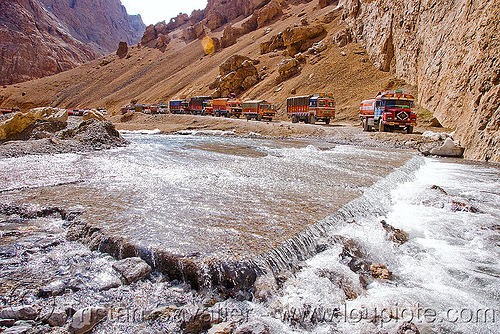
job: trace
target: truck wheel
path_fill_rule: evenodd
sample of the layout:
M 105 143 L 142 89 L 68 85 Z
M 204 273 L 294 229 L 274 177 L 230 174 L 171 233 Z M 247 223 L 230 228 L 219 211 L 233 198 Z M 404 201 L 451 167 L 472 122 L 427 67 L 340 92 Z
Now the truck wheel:
M 298 123 L 299 121 L 297 116 L 295 115 L 293 115 L 292 118 L 292 123 Z
M 327 125 L 330 124 L 330 118 L 326 118 L 325 121 L 325 122 Z
M 311 124 L 315 124 L 316 120 L 315 116 L 314 115 L 310 115 L 309 119 L 309 123 Z
M 380 121 L 379 127 L 379 131 L 381 132 L 385 132 L 386 130 L 385 124 L 381 122 Z
M 363 118 L 362 121 L 362 125 L 363 131 L 369 131 L 369 129 L 368 122 L 366 118 Z
M 407 126 L 406 130 L 407 132 L 407 134 L 412 134 L 413 132 L 414 127 L 412 126 Z
M 262 116 L 263 115 L 259 114 L 257 116 L 257 121 L 262 121 Z

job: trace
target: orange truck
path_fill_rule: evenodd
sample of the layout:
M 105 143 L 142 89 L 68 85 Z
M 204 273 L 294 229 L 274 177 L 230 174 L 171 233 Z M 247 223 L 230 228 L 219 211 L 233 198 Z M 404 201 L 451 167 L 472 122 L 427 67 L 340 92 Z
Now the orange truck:
M 316 121 L 323 121 L 327 124 L 329 124 L 331 120 L 335 118 L 335 102 L 333 97 L 328 94 L 316 94 L 313 95 L 293 97 L 287 98 L 287 114 L 291 119 L 292 123 L 296 123 L 300 121 L 307 123 L 315 124 Z
M 222 117 L 220 116 L 227 117 L 236 116 L 238 119 L 242 114 L 242 102 L 240 99 L 232 98 L 218 98 L 213 100 L 213 112 L 216 117 Z
M 275 105 L 273 105 L 263 100 L 254 100 L 252 101 L 244 101 L 242 104 L 242 115 L 248 120 L 253 119 L 260 121 L 263 119 L 270 121 L 274 118 L 276 113 L 276 109 Z
M 364 131 L 370 131 L 373 129 L 379 130 L 380 132 L 396 130 L 405 130 L 408 134 L 412 133 L 416 122 L 417 116 L 412 110 L 414 101 L 414 97 L 407 92 L 399 91 L 384 91 L 378 93 L 376 97 L 362 101 L 360 105 L 360 115 L 362 126 Z

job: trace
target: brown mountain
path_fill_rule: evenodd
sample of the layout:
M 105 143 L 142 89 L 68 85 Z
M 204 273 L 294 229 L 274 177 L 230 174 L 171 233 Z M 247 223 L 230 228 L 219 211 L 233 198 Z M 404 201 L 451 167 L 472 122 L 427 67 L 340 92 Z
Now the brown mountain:
M 498 37 L 500 10 L 498 2 L 461 0 L 450 2 L 414 0 L 390 1 L 330 0 L 308 0 L 239 1 L 211 0 L 205 10 L 193 12 L 191 16 L 183 15 L 147 29 L 143 45 L 129 48 L 127 57 L 111 55 L 55 76 L 0 89 L 1 106 L 16 106 L 26 109 L 36 106 L 85 107 L 100 106 L 115 110 L 134 99 L 143 103 L 166 102 L 172 98 L 221 93 L 236 87 L 242 98 L 263 98 L 277 104 L 282 111 L 287 96 L 326 92 L 333 93 L 337 101 L 338 118 L 356 119 L 360 101 L 388 88 L 404 88 L 417 96 L 419 110 L 425 114 L 433 114 L 445 125 L 456 130 L 455 136 L 466 149 L 465 156 L 472 159 L 500 161 L 500 105 L 499 64 L 500 44 Z M 250 80 L 237 72 L 219 71 L 219 66 L 235 53 L 253 59 L 258 75 L 250 66 L 252 76 Z M 205 35 L 211 38 L 208 55 L 206 42 L 201 40 Z
M 145 28 L 141 18 L 137 16 L 129 16 L 119 0 L 0 0 L 0 84 L 9 84 L 43 77 L 70 69 L 115 50 L 121 40 L 134 44 L 139 41 Z

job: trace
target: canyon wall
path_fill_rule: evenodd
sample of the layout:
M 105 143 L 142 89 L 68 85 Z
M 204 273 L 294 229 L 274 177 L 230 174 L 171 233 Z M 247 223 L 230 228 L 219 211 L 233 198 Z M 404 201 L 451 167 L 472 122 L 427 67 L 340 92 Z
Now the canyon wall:
M 455 137 L 466 148 L 465 157 L 471 159 L 500 161 L 500 108 L 500 41 L 498 34 L 500 27 L 500 2 L 483 0 L 478 1 L 466 0 L 446 1 L 424 0 L 408 0 L 397 2 L 385 0 L 346 0 L 341 3 L 344 7 L 342 15 L 354 40 L 363 44 L 376 67 L 383 71 L 389 71 L 418 87 L 418 103 L 434 113 L 443 125 L 456 129 Z

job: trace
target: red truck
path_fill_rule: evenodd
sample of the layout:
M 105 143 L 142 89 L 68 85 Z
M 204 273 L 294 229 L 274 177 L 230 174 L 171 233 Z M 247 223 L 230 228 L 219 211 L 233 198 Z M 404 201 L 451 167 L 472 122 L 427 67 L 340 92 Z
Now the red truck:
M 227 117 L 236 116 L 238 119 L 242 114 L 242 100 L 235 98 L 218 98 L 213 100 L 213 112 L 215 116 L 220 117 L 222 116 Z
M 362 101 L 360 105 L 360 116 L 362 125 L 364 131 L 369 131 L 373 129 L 379 130 L 380 132 L 405 129 L 408 134 L 412 133 L 416 122 L 417 116 L 412 110 L 414 101 L 414 97 L 407 92 L 399 91 L 384 91 L 378 93 L 375 98 Z
M 276 111 L 276 107 L 273 105 L 263 100 L 257 100 L 253 101 L 244 101 L 242 104 L 242 115 L 249 120 L 253 118 L 259 121 L 263 119 L 268 119 L 266 120 L 271 121 L 275 117 Z
M 335 102 L 333 96 L 326 94 L 317 94 L 313 95 L 293 97 L 287 98 L 287 113 L 290 118 L 291 116 L 292 123 L 296 123 L 300 121 L 307 123 L 315 124 L 316 121 L 323 121 L 327 124 L 329 124 L 331 120 L 335 118 Z

